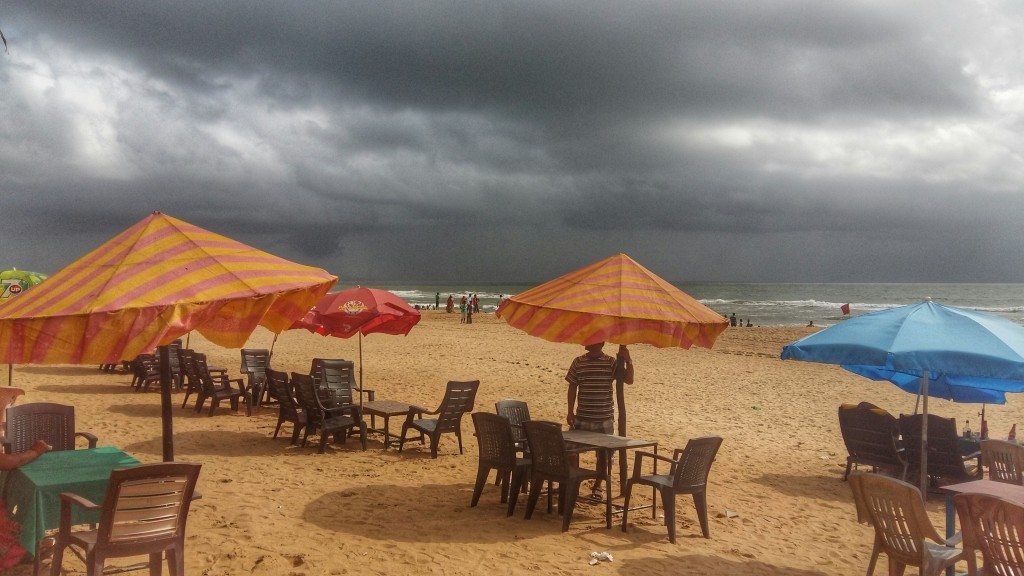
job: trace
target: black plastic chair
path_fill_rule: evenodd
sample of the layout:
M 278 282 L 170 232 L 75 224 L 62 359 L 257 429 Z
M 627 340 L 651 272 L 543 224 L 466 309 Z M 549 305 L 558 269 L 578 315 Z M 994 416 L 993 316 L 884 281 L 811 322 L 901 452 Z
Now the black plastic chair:
M 213 415 L 214 411 L 222 400 L 228 400 L 232 409 L 237 412 L 240 399 L 246 402 L 247 415 L 251 414 L 250 405 L 248 401 L 245 387 L 242 380 L 228 378 L 226 374 L 213 372 L 208 367 L 205 354 L 194 353 L 192 357 L 193 364 L 200 383 L 195 411 L 200 412 L 206 400 L 210 400 L 209 416 Z M 231 386 L 232 382 L 238 385 L 237 390 Z
M 329 436 L 333 435 L 336 442 L 345 442 L 350 429 L 355 428 L 359 430 L 362 449 L 366 450 L 366 429 L 359 406 L 351 403 L 351 394 L 346 402 L 343 396 L 328 388 L 316 385 L 311 376 L 293 372 L 291 378 L 297 400 L 306 415 L 306 422 L 302 445 L 306 446 L 309 434 L 316 432 L 320 433 L 319 453 L 323 453 Z
M 664 516 L 670 542 L 676 543 L 675 498 L 676 494 L 692 494 L 703 536 L 709 538 L 706 497 L 707 477 L 722 441 L 722 437 L 702 437 L 689 440 L 685 448 L 675 450 L 671 459 L 648 452 L 638 451 L 635 456 L 633 475 L 627 482 L 624 492 L 624 506 L 622 516 L 622 531 L 626 531 L 631 492 L 635 484 L 651 486 L 660 493 L 663 502 Z M 642 475 L 642 462 L 645 457 L 670 463 L 670 469 L 667 474 Z
M 475 507 L 478 502 L 490 471 L 495 469 L 501 485 L 501 503 L 508 502 L 507 516 L 513 515 L 518 497 L 518 490 L 510 494 L 510 484 L 522 485 L 522 479 L 530 465 L 530 460 L 523 458 L 517 458 L 511 427 L 507 419 L 497 414 L 478 412 L 472 414 L 479 450 L 479 460 L 476 480 L 470 506 Z
M 447 385 L 445 395 L 437 410 L 430 411 L 418 406 L 411 407 L 406 420 L 403 424 L 399 444 L 399 452 L 401 452 L 409 429 L 415 429 L 430 439 L 431 458 L 436 458 L 440 436 L 445 433 L 454 433 L 458 440 L 460 454 L 464 453 L 461 432 L 461 419 L 464 414 L 472 411 L 476 394 L 480 384 L 479 380 L 465 382 L 449 381 Z M 438 417 L 433 419 L 415 418 L 416 414 L 433 415 Z
M 536 506 L 544 480 L 559 483 L 559 511 L 562 516 L 562 532 L 568 531 L 581 483 L 585 480 L 603 478 L 601 471 L 581 468 L 575 464 L 571 455 L 587 449 L 571 450 L 567 448 L 560 425 L 554 422 L 536 421 L 528 421 L 523 424 L 529 448 L 531 461 L 530 478 L 531 482 L 525 518 L 530 519 Z M 514 480 L 511 489 L 512 493 L 517 493 L 521 485 Z
M 266 349 L 250 349 L 244 348 L 240 350 L 241 358 L 240 373 L 247 375 L 247 388 L 250 393 L 250 398 L 251 405 L 258 408 L 262 403 L 268 387 L 268 378 L 267 371 L 270 366 L 270 352 Z
M 288 422 L 293 425 L 291 444 L 297 444 L 298 436 L 307 423 L 305 413 L 300 407 L 294 397 L 287 373 L 267 368 L 268 390 L 271 397 L 278 403 L 279 409 L 278 421 L 272 438 L 277 438 L 283 423 Z

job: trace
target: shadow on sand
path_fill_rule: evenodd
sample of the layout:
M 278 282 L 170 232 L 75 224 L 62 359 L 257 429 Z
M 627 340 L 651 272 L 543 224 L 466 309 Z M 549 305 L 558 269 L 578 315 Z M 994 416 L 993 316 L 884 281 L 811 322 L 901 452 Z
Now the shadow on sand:
M 722 575 L 739 576 L 824 576 L 827 573 L 816 570 L 795 568 L 785 566 L 776 566 L 755 560 L 731 559 L 693 554 L 687 555 L 683 554 L 663 557 L 623 558 L 621 562 L 616 558 L 615 563 L 621 574 L 686 574 L 696 576 L 718 576 Z
M 789 496 L 852 504 L 852 496 L 847 482 L 842 481 L 841 475 L 831 476 L 813 476 L 771 473 L 767 473 L 752 481 Z
M 174 437 L 176 458 L 181 459 L 193 455 L 236 457 L 275 456 L 283 457 L 309 455 L 316 452 L 316 445 L 311 443 L 305 447 L 291 446 L 287 437 L 271 438 L 267 435 L 257 432 L 242 432 L 217 429 L 211 424 L 211 430 L 175 432 Z M 162 439 L 158 436 L 150 439 L 130 444 L 122 449 L 130 453 L 139 452 L 157 454 L 162 453 Z M 353 439 L 346 445 L 334 445 L 329 450 L 341 452 L 348 451 L 359 451 L 358 442 Z M 159 424 L 158 420 L 154 419 L 154 431 L 158 430 Z M 215 417 L 210 423 L 217 422 Z

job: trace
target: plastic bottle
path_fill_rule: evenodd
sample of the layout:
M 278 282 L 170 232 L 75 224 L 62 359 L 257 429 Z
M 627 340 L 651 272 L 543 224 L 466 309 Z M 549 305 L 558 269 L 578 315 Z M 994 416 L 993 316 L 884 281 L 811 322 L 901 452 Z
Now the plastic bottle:
M 971 438 L 972 434 L 970 426 L 970 421 L 966 419 L 965 423 L 965 427 L 963 433 L 963 437 L 966 438 Z

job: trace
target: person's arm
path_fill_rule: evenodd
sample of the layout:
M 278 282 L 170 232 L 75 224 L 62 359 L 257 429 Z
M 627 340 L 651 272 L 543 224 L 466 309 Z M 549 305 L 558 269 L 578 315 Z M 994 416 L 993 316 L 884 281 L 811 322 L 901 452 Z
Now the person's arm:
M 616 377 L 621 377 L 626 384 L 632 384 L 634 380 L 634 369 L 628 348 L 624 345 L 620 345 L 618 353 L 619 369 L 617 372 Z
M 0 470 L 8 471 L 13 470 L 36 459 L 42 454 L 51 450 L 51 448 L 44 440 L 38 440 L 28 451 L 15 454 L 0 454 Z
M 569 426 L 573 426 L 575 419 L 575 409 L 578 386 L 576 370 L 576 361 L 574 360 L 565 378 L 569 385 L 567 393 L 567 415 L 566 420 Z

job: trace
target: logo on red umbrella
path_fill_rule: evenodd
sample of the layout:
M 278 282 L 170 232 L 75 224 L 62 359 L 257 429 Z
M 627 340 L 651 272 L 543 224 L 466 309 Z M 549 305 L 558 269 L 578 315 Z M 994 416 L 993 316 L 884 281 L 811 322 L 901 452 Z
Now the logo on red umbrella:
M 349 315 L 357 315 L 370 309 L 362 301 L 356 300 L 351 300 L 346 302 L 339 307 L 340 310 Z

